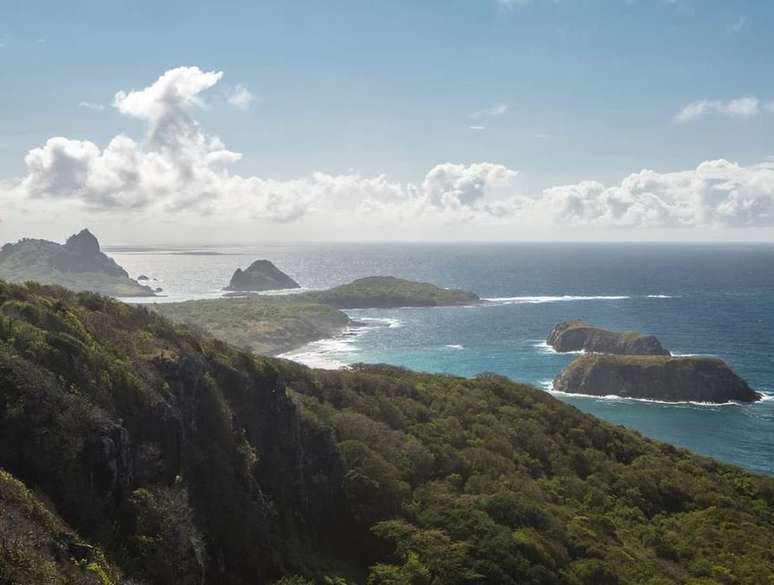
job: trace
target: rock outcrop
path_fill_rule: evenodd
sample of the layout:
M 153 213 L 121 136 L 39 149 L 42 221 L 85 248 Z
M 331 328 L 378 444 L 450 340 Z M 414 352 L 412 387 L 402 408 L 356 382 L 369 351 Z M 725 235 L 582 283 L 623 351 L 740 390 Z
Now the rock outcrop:
M 601 396 L 614 395 L 622 397 L 648 399 L 671 402 L 699 402 L 722 403 L 731 401 L 752 402 L 760 399 L 761 395 L 755 391 L 726 364 L 721 359 L 705 357 L 633 356 L 605 354 L 590 354 L 579 357 L 554 380 L 554 389 L 563 392 Z
M 300 286 L 296 281 L 280 270 L 271 262 L 267 260 L 255 260 L 244 272 L 240 267 L 235 271 L 231 279 L 229 285 L 224 289 L 231 291 L 258 291 L 291 289 L 300 288 Z
M 9 243 L 0 248 L 0 278 L 12 282 L 36 281 L 45 284 L 54 284 L 78 291 L 90 291 L 117 297 L 144 296 L 154 296 L 154 292 L 150 287 L 142 285 L 129 277 L 127 272 L 112 259 L 101 251 L 97 238 L 86 229 L 68 238 L 64 245 L 41 239 L 23 239 L 14 244 Z
M 547 339 L 547 343 L 559 352 L 584 351 L 588 352 L 633 355 L 656 355 L 669 356 L 670 352 L 664 348 L 656 337 L 652 335 L 645 335 L 638 332 L 615 332 L 595 327 L 586 321 L 574 320 L 560 323 L 553 328 Z

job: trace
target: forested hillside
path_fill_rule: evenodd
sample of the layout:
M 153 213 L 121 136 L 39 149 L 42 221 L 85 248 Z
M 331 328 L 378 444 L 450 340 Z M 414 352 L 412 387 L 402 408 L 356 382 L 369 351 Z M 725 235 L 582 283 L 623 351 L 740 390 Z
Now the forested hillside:
M 774 566 L 774 480 L 696 456 L 599 421 L 535 389 L 490 374 L 471 379 L 419 374 L 384 366 L 360 366 L 346 372 L 314 371 L 290 362 L 254 356 L 171 323 L 151 311 L 89 293 L 71 293 L 59 288 L 0 284 L 0 468 L 0 583 L 151 583 L 155 584 L 366 583 L 377 585 L 484 583 L 488 584 L 770 584 Z

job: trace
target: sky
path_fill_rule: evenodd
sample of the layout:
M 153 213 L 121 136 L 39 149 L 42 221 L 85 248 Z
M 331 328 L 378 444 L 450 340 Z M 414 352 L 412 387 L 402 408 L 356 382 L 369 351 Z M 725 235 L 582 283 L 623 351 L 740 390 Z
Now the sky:
M 774 3 L 763 0 L 376 0 L 236 1 L 221 2 L 118 0 L 3 0 L 0 13 L 0 243 L 28 236 L 61 240 L 86 225 L 107 243 L 246 243 L 264 241 L 575 240 L 774 241 Z

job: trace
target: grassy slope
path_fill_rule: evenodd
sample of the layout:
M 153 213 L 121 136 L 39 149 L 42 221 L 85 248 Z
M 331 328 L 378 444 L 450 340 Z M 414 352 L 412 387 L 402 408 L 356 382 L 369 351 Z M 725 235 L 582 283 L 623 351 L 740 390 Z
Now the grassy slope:
M 53 288 L 0 285 L 0 464 L 51 501 L 70 526 L 99 545 L 128 574 L 151 583 L 199 583 L 203 570 L 208 583 L 262 583 L 288 572 L 312 574 L 339 573 L 358 583 L 371 566 L 370 585 L 482 583 L 486 584 L 769 584 L 774 565 L 774 481 L 639 436 L 586 415 L 538 390 L 493 375 L 472 379 L 420 374 L 384 366 L 362 366 L 348 372 L 312 371 L 284 360 L 257 358 L 172 325 L 152 312 L 88 294 L 75 295 Z M 127 443 L 134 472 L 112 481 L 108 466 L 90 447 L 110 439 Z M 285 396 L 287 386 L 297 407 Z
M 291 296 L 283 297 L 248 295 L 250 296 L 153 305 L 153 309 L 172 320 L 197 326 L 217 337 L 260 354 L 278 354 L 318 339 L 331 336 L 351 322 L 346 315 L 332 307 L 300 300 Z

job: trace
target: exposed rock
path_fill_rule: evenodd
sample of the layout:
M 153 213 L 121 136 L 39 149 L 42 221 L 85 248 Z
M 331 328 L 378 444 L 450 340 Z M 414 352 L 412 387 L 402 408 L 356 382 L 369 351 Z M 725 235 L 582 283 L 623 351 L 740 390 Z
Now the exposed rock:
M 138 282 L 139 281 L 145 281 L 150 280 L 148 276 L 143 274 L 142 274 L 137 277 Z
M 595 327 L 586 321 L 574 320 L 560 323 L 553 328 L 547 339 L 547 343 L 559 352 L 583 351 L 601 353 L 633 355 L 658 355 L 669 356 L 670 352 L 664 348 L 655 336 L 642 334 L 638 332 L 615 332 Z
M 296 281 L 280 270 L 271 262 L 267 260 L 256 260 L 245 270 L 238 268 L 233 275 L 229 284 L 224 290 L 237 291 L 258 291 L 300 288 L 300 285 Z
M 554 389 L 558 391 L 601 396 L 614 395 L 624 397 L 650 399 L 671 402 L 684 402 L 689 401 L 719 403 L 731 401 L 750 402 L 759 400 L 762 396 L 755 391 L 726 364 L 721 359 L 705 357 L 637 356 L 627 356 L 607 354 L 590 354 L 579 357 L 554 380 Z

